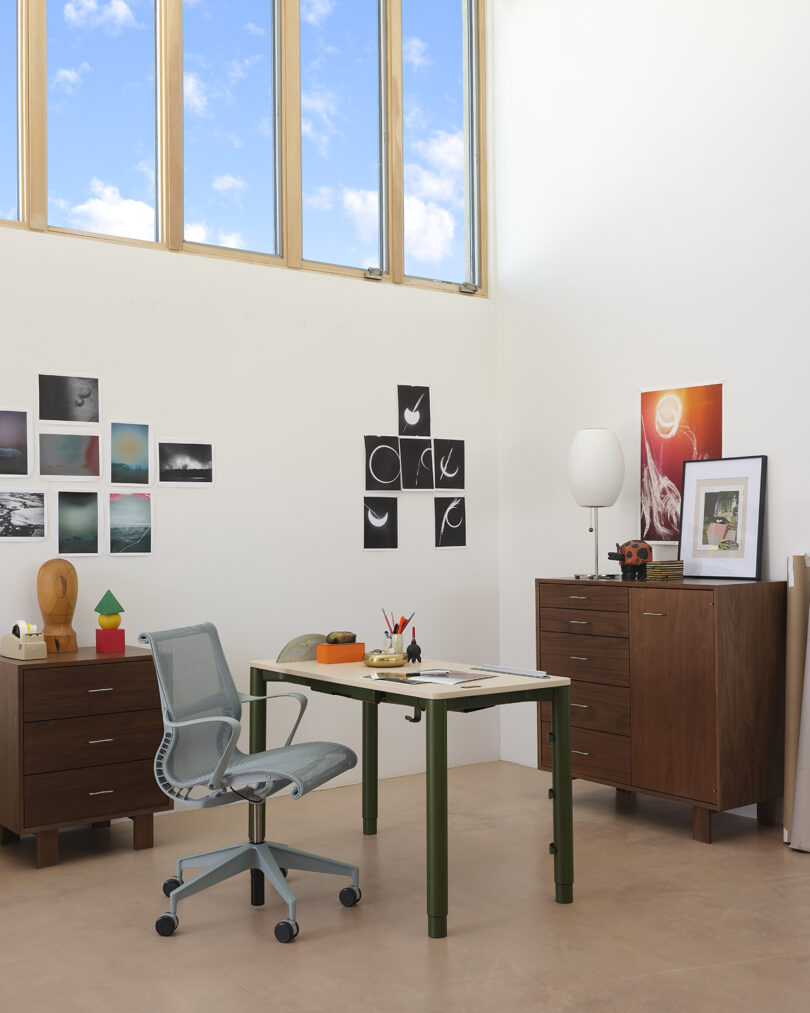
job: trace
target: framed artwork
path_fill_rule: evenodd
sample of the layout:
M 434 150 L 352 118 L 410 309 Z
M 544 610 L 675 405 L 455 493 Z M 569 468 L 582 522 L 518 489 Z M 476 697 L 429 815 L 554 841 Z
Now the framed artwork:
M 399 452 L 401 468 L 401 482 L 403 490 L 432 490 L 434 486 L 432 448 L 430 439 L 424 438 L 400 438 L 399 443 Z
M 90 434 L 68 433 L 39 433 L 39 473 L 42 478 L 95 480 L 99 478 L 101 473 L 99 436 Z
M 684 462 L 683 470 L 681 522 L 679 536 L 679 557 L 684 563 L 684 577 L 760 579 L 763 537 L 764 501 L 767 457 L 755 456 Z
M 397 389 L 398 395 L 398 432 L 400 436 L 410 436 L 429 437 L 431 432 L 430 399 L 430 392 L 428 387 L 422 386 L 409 386 L 399 385 Z
M 99 378 L 43 374 L 38 374 L 38 387 L 39 421 L 55 423 L 98 423 L 100 418 L 99 395 Z
M 398 549 L 398 505 L 396 497 L 364 497 L 363 512 L 364 549 Z
M 58 555 L 96 555 L 100 554 L 99 541 L 100 519 L 99 497 L 97 492 L 65 491 L 58 491 Z
M 109 492 L 108 519 L 108 550 L 110 554 L 146 555 L 152 552 L 153 508 L 151 493 L 140 492 Z
M 723 383 L 654 390 L 641 392 L 641 488 L 640 493 L 641 539 L 651 543 L 674 543 L 678 538 L 681 504 L 683 462 L 716 459 L 722 457 L 722 421 Z
M 373 436 L 369 435 L 364 437 L 365 449 L 365 490 L 395 491 L 401 489 L 401 468 L 399 442 L 396 436 Z
M 170 442 L 158 442 L 158 485 L 188 486 L 213 485 L 213 445 L 208 443 L 172 441 Z
M 0 477 L 21 477 L 30 475 L 30 438 L 28 412 L 13 410 L 0 410 Z
M 0 489 L 0 542 L 29 542 L 33 540 L 41 540 L 47 538 L 47 517 L 45 492 L 28 490 L 20 491 L 12 491 Z
M 466 547 L 466 513 L 464 497 L 436 497 L 434 501 L 435 547 Z
M 149 425 L 144 423 L 124 422 L 110 422 L 110 484 L 150 485 L 150 454 Z

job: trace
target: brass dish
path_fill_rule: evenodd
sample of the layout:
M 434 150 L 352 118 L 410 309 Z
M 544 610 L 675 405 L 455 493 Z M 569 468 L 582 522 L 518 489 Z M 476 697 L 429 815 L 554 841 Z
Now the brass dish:
M 364 664 L 369 667 L 376 668 L 392 668 L 399 667 L 405 664 L 408 656 L 404 653 L 389 653 L 379 650 L 373 650 L 364 655 Z

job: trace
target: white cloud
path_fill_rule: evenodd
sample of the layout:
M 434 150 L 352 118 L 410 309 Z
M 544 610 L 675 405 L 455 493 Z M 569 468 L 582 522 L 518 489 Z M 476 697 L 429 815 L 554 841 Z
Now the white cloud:
M 408 37 L 403 40 L 402 49 L 402 55 L 404 62 L 410 64 L 413 69 L 419 70 L 433 63 L 427 56 L 427 44 L 422 40 L 417 37 Z
M 215 178 L 212 184 L 213 189 L 218 192 L 237 191 L 243 190 L 245 186 L 244 180 L 229 174 L 225 174 Z
M 318 26 L 332 11 L 334 7 L 334 0 L 302 0 L 301 5 L 301 19 L 306 22 L 314 26 Z
M 333 92 L 325 91 L 315 91 L 307 92 L 301 91 L 301 104 L 302 112 L 311 113 L 320 123 L 322 129 L 318 130 L 310 117 L 302 116 L 302 134 L 315 144 L 319 152 L 323 157 L 327 154 L 330 136 L 338 133 L 334 121 L 338 111 L 337 99 Z
M 76 68 L 60 68 L 57 70 L 53 80 L 53 85 L 63 91 L 69 94 L 73 92 L 74 88 L 81 84 L 82 79 L 85 73 L 91 69 L 89 64 L 85 61 Z
M 137 170 L 143 174 L 147 181 L 150 194 L 154 195 L 155 191 L 155 164 L 146 160 L 141 160 L 137 166 Z
M 261 36 L 265 35 L 265 30 L 251 22 L 249 22 L 244 25 L 244 30 L 253 35 Z
M 367 244 L 376 242 L 379 234 L 379 198 L 376 191 L 344 188 L 342 194 L 342 201 L 344 210 L 349 216 L 360 240 Z
M 405 247 L 409 255 L 419 261 L 426 263 L 440 263 L 450 252 L 455 230 L 455 219 L 449 211 L 430 202 L 426 202 L 412 195 L 406 195 L 404 199 L 404 219 Z
M 83 204 L 73 206 L 68 213 L 70 223 L 73 227 L 81 230 L 103 234 L 146 240 L 155 240 L 155 209 L 144 202 L 122 197 L 118 188 L 94 178 L 91 182 L 90 189 L 94 196 Z
M 334 193 L 331 187 L 327 186 L 316 187 L 316 189 L 313 193 L 303 195 L 303 202 L 306 206 L 316 210 L 331 210 L 334 205 Z
M 236 81 L 244 79 L 247 75 L 248 70 L 263 59 L 260 54 L 240 59 L 234 59 L 226 66 L 226 70 L 230 79 Z
M 407 128 L 414 130 L 423 128 L 426 122 L 422 108 L 417 102 L 412 102 L 408 101 L 404 103 L 404 123 Z
M 463 130 L 452 133 L 440 130 L 435 132 L 428 141 L 417 141 L 414 146 L 422 157 L 441 172 L 448 173 L 462 173 L 464 166 L 464 145 Z
M 325 134 L 317 131 L 310 120 L 306 119 L 302 119 L 302 135 L 314 143 L 317 148 L 320 155 L 325 157 L 328 151 L 329 141 L 329 137 Z
M 406 192 L 423 199 L 444 202 L 458 202 L 461 198 L 463 191 L 459 186 L 459 180 L 457 174 L 437 174 L 415 163 L 407 163 L 404 170 Z
M 205 87 L 198 76 L 194 73 L 185 73 L 183 78 L 184 88 L 184 108 L 200 117 L 206 117 L 211 115 L 208 106 L 208 100 Z
M 117 34 L 127 27 L 139 27 L 128 3 L 123 0 L 110 0 L 106 3 L 95 0 L 72 0 L 64 6 L 64 19 L 69 26 L 77 28 L 91 28 L 102 27 L 108 34 Z
M 190 222 L 185 224 L 184 231 L 184 239 L 189 242 L 196 243 L 208 243 L 209 231 L 207 225 L 203 222 L 198 222 L 192 223 Z
M 219 230 L 217 237 L 217 244 L 224 247 L 243 249 L 245 248 L 245 243 L 240 233 L 236 232 L 226 232 Z

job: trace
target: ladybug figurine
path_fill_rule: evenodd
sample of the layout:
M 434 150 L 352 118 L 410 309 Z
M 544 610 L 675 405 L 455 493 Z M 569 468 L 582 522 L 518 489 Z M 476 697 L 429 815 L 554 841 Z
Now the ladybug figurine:
M 620 545 L 617 543 L 615 553 L 608 553 L 608 559 L 619 561 L 623 580 L 645 580 L 647 564 L 653 557 L 652 549 L 648 543 L 638 540 L 631 540 Z

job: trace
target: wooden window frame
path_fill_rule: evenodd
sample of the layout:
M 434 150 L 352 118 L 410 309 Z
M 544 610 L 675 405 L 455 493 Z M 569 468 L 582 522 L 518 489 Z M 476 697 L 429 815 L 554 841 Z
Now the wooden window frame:
M 49 225 L 47 213 L 47 105 L 46 0 L 18 0 L 18 144 L 19 150 L 18 221 L 0 220 L 0 227 L 24 229 L 226 260 L 296 269 L 437 291 L 487 297 L 487 228 L 485 27 L 485 0 L 470 0 L 475 66 L 464 87 L 476 87 L 475 121 L 464 125 L 472 146 L 465 198 L 473 204 L 464 221 L 478 220 L 472 231 L 478 246 L 468 257 L 474 276 L 476 260 L 479 274 L 472 292 L 457 282 L 434 281 L 404 274 L 404 185 L 402 87 L 402 0 L 380 0 L 380 45 L 381 247 L 382 275 L 371 279 L 364 269 L 303 260 L 302 218 L 300 52 L 300 0 L 275 0 L 276 151 L 276 216 L 278 255 L 186 242 L 184 236 L 183 151 L 183 89 L 182 0 L 155 0 L 157 181 L 156 192 L 157 240 L 149 241 L 99 234 Z

